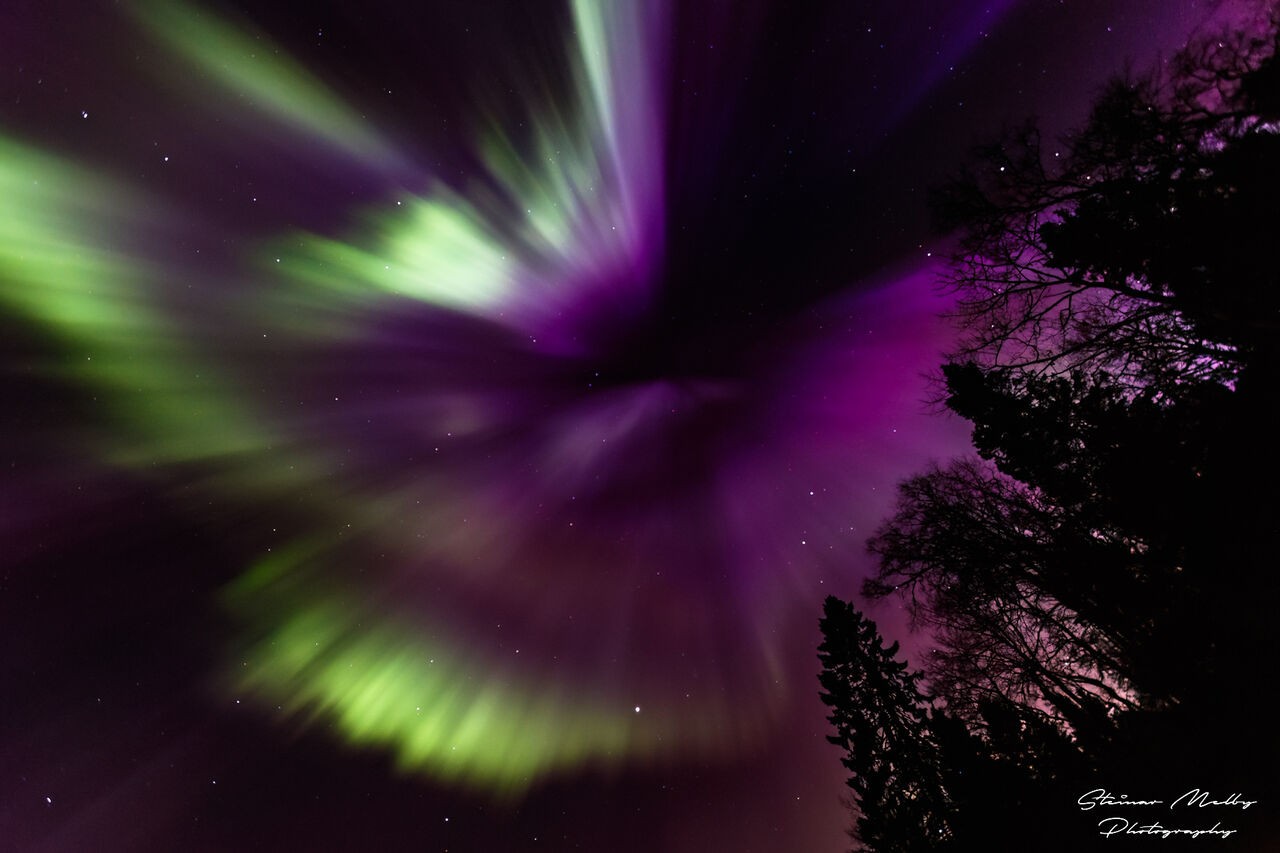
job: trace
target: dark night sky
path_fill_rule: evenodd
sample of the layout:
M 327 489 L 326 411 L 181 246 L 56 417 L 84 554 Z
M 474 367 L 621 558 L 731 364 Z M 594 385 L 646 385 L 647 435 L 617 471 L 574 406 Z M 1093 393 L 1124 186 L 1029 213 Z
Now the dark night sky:
M 1031 114 L 1054 136 L 1078 122 L 1105 77 L 1173 53 L 1194 29 L 1240 11 L 1204 0 L 963 0 L 948 2 L 583 4 L 446 2 L 109 4 L 9 0 L 0 29 L 0 471 L 0 850 L 393 850 L 836 851 L 846 849 L 843 775 L 817 695 L 817 619 L 826 593 L 853 598 L 869 563 L 862 545 L 888 508 L 895 480 L 967 447 L 964 425 L 927 411 L 925 378 L 947 346 L 925 195 L 977 143 Z M 904 632 L 899 613 L 872 612 L 890 634 Z

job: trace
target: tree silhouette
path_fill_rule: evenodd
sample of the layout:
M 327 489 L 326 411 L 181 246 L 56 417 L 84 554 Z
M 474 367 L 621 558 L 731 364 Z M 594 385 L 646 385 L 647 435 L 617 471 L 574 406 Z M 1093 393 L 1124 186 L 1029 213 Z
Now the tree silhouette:
M 1226 439 L 1229 421 L 1222 414 L 1233 408 L 1233 394 L 1218 383 L 1183 381 L 1175 397 L 1150 389 L 1137 393 L 1117 385 L 1106 371 L 1047 377 L 1015 370 L 985 370 L 972 363 L 944 365 L 947 407 L 973 423 L 973 444 L 981 457 L 992 461 L 1001 472 L 1036 489 L 1061 506 L 1124 525 L 1150 545 L 1165 532 L 1203 515 L 1215 464 L 1210 448 Z
M 1052 724 L 1016 704 L 995 698 L 981 702 L 982 736 L 977 736 L 965 722 L 931 705 L 919 688 L 920 675 L 909 671 L 905 662 L 896 660 L 898 644 L 885 647 L 875 625 L 848 603 L 829 596 L 820 625 L 825 638 L 820 648 L 822 700 L 833 709 L 829 719 L 837 733 L 827 739 L 843 748 L 858 818 L 852 836 L 868 851 L 948 851 L 1021 849 L 1037 832 L 1046 809 L 1058 807 L 1089 768 L 1087 757 Z M 1036 844 L 1039 850 L 1075 850 L 1072 839 Z
M 981 702 L 1001 697 L 1045 713 L 1079 733 L 1121 712 L 1188 701 L 1208 702 L 1245 675 L 1222 644 L 1275 648 L 1257 609 L 1238 605 L 1240 583 L 1274 602 L 1277 581 L 1267 562 L 1279 544 L 1275 489 L 1260 495 L 1251 482 L 1280 470 L 1274 435 L 1280 430 L 1273 390 L 1280 386 L 1280 279 L 1270 246 L 1280 225 L 1280 75 L 1280 13 L 1260 32 L 1203 39 L 1176 59 L 1167 78 L 1119 79 L 1103 90 L 1084 128 L 1049 157 L 1033 124 L 982 150 L 977 164 L 936 194 L 940 220 L 962 230 L 949 281 L 960 291 L 964 362 L 943 367 L 947 407 L 973 421 L 975 450 L 992 465 L 963 460 L 904 482 L 897 509 L 868 545 L 881 564 L 863 592 L 872 598 L 903 594 L 917 622 L 935 633 L 940 648 L 926 669 L 933 694 L 973 723 Z
M 1121 533 L 1092 527 L 1025 486 L 974 460 L 960 460 L 945 468 L 937 468 L 902 483 L 898 508 L 868 545 L 881 559 L 880 572 L 863 586 L 868 598 L 903 595 L 916 626 L 927 628 L 937 643 L 925 670 L 934 695 L 945 700 L 949 709 L 977 724 L 982 703 L 1007 698 L 1074 728 L 1091 728 L 1106 708 L 1136 708 L 1137 702 L 1128 690 L 1127 624 L 1116 617 L 1111 578 L 1131 578 L 1136 570 L 1132 544 Z
M 1273 567 L 1280 544 L 1280 405 L 1280 268 L 1272 252 L 1280 222 L 1280 14 L 1259 34 L 1207 38 L 1175 59 L 1167 77 L 1118 80 L 1102 92 L 1084 128 L 1057 147 L 1046 146 L 1033 123 L 1010 133 L 935 195 L 940 223 L 961 231 L 947 279 L 960 295 L 958 315 L 966 331 L 953 362 L 942 367 L 946 406 L 972 422 L 976 456 L 936 465 L 900 484 L 897 508 L 867 544 L 880 563 L 862 590 L 868 599 L 899 597 L 934 648 L 920 673 L 908 673 L 857 611 L 828 599 L 823 683 L 861 812 L 857 833 L 873 849 L 909 849 L 901 839 L 962 849 L 1073 849 L 1074 842 L 1037 835 L 1035 814 L 1060 815 L 1072 786 L 1094 777 L 1140 782 L 1200 774 L 1271 792 L 1278 746 L 1260 696 L 1258 663 L 1280 655 L 1280 575 Z M 991 798 L 1018 805 L 1013 816 L 992 809 Z M 915 824 L 940 830 L 938 837 L 910 833 Z
M 870 545 L 882 558 L 880 575 L 866 590 L 877 597 L 904 583 L 902 569 L 922 560 L 979 573 L 990 586 L 998 577 L 1021 590 L 1014 600 L 1055 603 L 1031 608 L 1055 625 L 1074 625 L 1084 645 L 1068 668 L 1108 673 L 1115 682 L 1140 685 L 1149 703 L 1173 702 L 1190 686 L 1185 663 L 1199 658 L 1193 640 L 1201 606 L 1220 581 L 1223 528 L 1236 486 L 1218 448 L 1238 443 L 1239 395 L 1211 382 L 1184 382 L 1178 397 L 1121 389 L 1103 372 L 1050 377 L 1009 370 L 982 370 L 973 365 L 943 367 L 950 408 L 974 422 L 973 445 L 1005 478 L 969 473 L 968 491 L 904 485 L 903 506 L 915 501 L 914 513 L 928 511 L 928 538 L 906 528 L 901 512 Z M 1011 502 L 1021 510 L 1007 519 L 1014 533 L 988 523 L 992 511 Z M 1054 612 L 1066 607 L 1075 617 L 1066 622 Z M 963 537 L 964 548 L 942 537 Z M 944 497 L 951 503 L 945 510 L 934 505 Z M 972 610 L 975 601 L 961 597 L 960 603 Z M 962 464 L 950 473 L 953 480 L 966 468 Z
M 828 596 L 820 625 L 825 638 L 820 648 L 822 699 L 833 711 L 828 719 L 837 731 L 827 739 L 845 750 L 844 766 L 853 773 L 848 782 L 855 795 L 860 815 L 856 824 L 856 836 L 870 851 L 918 851 L 938 849 L 950 836 L 947 801 L 940 779 L 941 756 L 927 728 L 928 704 L 918 689 L 919 675 L 907 671 L 907 663 L 896 661 L 898 644 L 885 648 L 875 625 L 848 603 Z
M 1129 386 L 1173 385 L 1190 377 L 1235 382 L 1247 365 L 1264 366 L 1268 377 L 1276 374 L 1275 332 L 1280 326 L 1280 283 L 1271 256 L 1271 240 L 1280 230 L 1280 211 L 1273 202 L 1280 190 L 1280 83 L 1276 57 L 1278 27 L 1275 20 L 1265 34 L 1221 36 L 1180 55 L 1169 78 L 1117 79 L 1103 92 L 1083 130 L 1058 145 L 1047 146 L 1034 122 L 979 150 L 973 164 L 934 194 L 939 226 L 962 233 L 946 279 L 960 296 L 957 314 L 967 329 L 956 358 L 1058 374 L 1076 368 L 1105 368 Z

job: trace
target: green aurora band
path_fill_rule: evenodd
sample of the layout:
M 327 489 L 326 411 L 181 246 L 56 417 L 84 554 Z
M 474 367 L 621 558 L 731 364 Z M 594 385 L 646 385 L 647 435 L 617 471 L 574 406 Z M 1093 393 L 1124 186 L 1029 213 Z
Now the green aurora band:
M 598 4 L 583 0 L 573 5 L 576 37 L 570 56 L 580 101 L 566 113 L 550 107 L 534 124 L 531 146 L 517 146 L 498 127 L 476 143 L 500 196 L 430 182 L 427 191 L 404 191 L 382 210 L 364 212 L 346 240 L 301 232 L 264 241 L 244 258 L 243 282 L 217 296 L 193 296 L 158 246 L 176 212 L 117 181 L 0 136 L 0 304 L 56 342 L 66 358 L 42 366 L 51 377 L 94 397 L 104 418 L 68 439 L 109 464 L 179 482 L 192 508 L 210 494 L 258 507 L 287 505 L 319 530 L 342 529 L 344 538 L 300 537 L 253 565 L 226 592 L 223 602 L 242 628 L 222 688 L 226 697 L 252 696 L 296 723 L 328 722 L 353 744 L 388 750 L 402 768 L 499 796 L 515 796 L 552 774 L 682 756 L 727 753 L 758 736 L 771 721 L 770 707 L 742 712 L 731 686 L 714 684 L 693 700 L 664 698 L 657 676 L 646 686 L 643 713 L 635 709 L 635 685 L 618 676 L 584 681 L 580 668 L 520 667 L 467 639 L 468 625 L 450 618 L 450 603 L 393 604 L 358 583 L 362 554 L 416 549 L 419 565 L 473 567 L 436 569 L 455 589 L 474 589 L 498 569 L 478 567 L 518 561 L 518 534 L 505 544 L 502 522 L 481 541 L 465 531 L 467 518 L 500 516 L 489 482 L 466 483 L 447 472 L 421 472 L 382 482 L 343 477 L 344 452 L 324 442 L 323 420 L 308 434 L 281 423 L 273 402 L 254 389 L 253 360 L 362 338 L 371 319 L 413 304 L 470 315 L 565 352 L 575 348 L 576 334 L 557 325 L 570 307 L 601 300 L 612 310 L 644 302 L 646 277 L 661 251 L 661 158 L 647 34 L 662 16 L 632 3 Z M 406 157 L 325 86 L 267 41 L 182 3 L 143 3 L 132 7 L 141 28 L 186 66 L 190 86 L 224 116 L 320 144 L 369 169 L 413 172 Z M 442 399 L 439 419 L 421 425 L 424 445 L 498 429 L 501 417 L 480 399 Z M 222 340 L 225 328 L 264 329 L 262 344 Z M 761 684 L 776 684 L 781 676 L 763 640 Z M 242 358 L 214 354 L 239 346 Z

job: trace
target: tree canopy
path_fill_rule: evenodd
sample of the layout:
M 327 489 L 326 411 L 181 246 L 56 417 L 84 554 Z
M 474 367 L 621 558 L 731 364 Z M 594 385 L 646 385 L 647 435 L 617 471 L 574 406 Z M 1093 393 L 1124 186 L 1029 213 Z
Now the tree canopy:
M 1194 773 L 1269 788 L 1278 751 L 1258 687 L 1257 660 L 1272 661 L 1280 650 L 1274 619 L 1280 596 L 1274 557 L 1279 548 L 1280 432 L 1280 264 L 1271 254 L 1280 223 L 1280 14 L 1263 31 L 1204 39 L 1176 58 L 1164 75 L 1117 79 L 1102 92 L 1083 128 L 1051 147 L 1031 122 L 990 146 L 934 196 L 940 223 L 960 233 L 945 282 L 957 290 L 963 338 L 941 373 L 946 408 L 972 422 L 975 455 L 932 467 L 901 483 L 896 508 L 867 544 L 879 567 L 863 586 L 866 599 L 900 599 L 933 650 L 913 673 L 851 604 L 827 600 L 822 682 L 859 810 L 856 836 L 868 850 L 966 849 L 1002 819 L 1011 838 L 1035 831 L 1036 808 L 1063 808 L 1063 790 L 1103 774 L 1115 784 L 1141 768 L 1148 779 Z M 995 791 L 1024 807 L 1019 819 L 994 814 L 981 791 Z M 1079 842 L 1035 838 L 1035 850 Z
M 1274 233 L 1280 233 L 1280 211 L 1273 202 L 1280 190 L 1280 104 L 1274 25 L 1260 34 L 1230 34 L 1204 40 L 1178 57 L 1167 74 L 1114 80 L 1100 95 L 1084 127 L 1060 143 L 1047 144 L 1032 121 L 979 150 L 973 162 L 934 193 L 939 226 L 960 232 L 959 248 L 951 255 L 947 281 L 959 294 L 958 316 L 967 330 L 955 357 L 988 366 L 1005 365 L 1058 374 L 1076 368 L 1103 368 L 1130 384 L 1175 383 L 1194 376 L 1231 383 L 1247 365 L 1265 362 L 1274 371 L 1276 330 L 1280 327 L 1280 280 L 1270 251 Z

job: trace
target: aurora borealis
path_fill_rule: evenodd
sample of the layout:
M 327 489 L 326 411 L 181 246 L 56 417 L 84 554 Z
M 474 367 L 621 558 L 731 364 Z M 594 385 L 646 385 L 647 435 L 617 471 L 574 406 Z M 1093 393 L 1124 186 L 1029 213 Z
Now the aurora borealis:
M 586 848 L 695 850 L 714 837 L 747 849 L 842 849 L 839 767 L 826 750 L 812 667 L 816 614 L 825 593 L 852 594 L 866 565 L 862 545 L 906 471 L 963 447 L 965 428 L 928 412 L 925 374 L 949 343 L 923 210 L 925 188 L 1003 118 L 1076 108 L 1122 59 L 1176 46 L 1212 13 L 1191 3 L 959 3 L 953 9 L 811 8 L 617 0 L 535 4 L 370 4 L 366 9 L 156 1 L 72 13 L 20 2 L 0 43 L 6 85 L 0 116 L 0 307 L 8 334 L 5 513 L 9 670 L 23 698 L 7 713 L 3 823 L 33 849 L 71 849 L 131 822 L 114 849 L 223 849 L 249 837 L 357 849 L 358 827 L 381 826 L 390 849 L 538 849 L 537 832 L 554 831 Z M 327 834 L 306 797 L 314 766 L 380 799 L 413 798 L 412 814 L 344 802 L 354 835 Z M 260 804 L 266 784 L 299 792 L 251 811 L 208 800 L 240 779 Z M 1056 28 L 1074 36 L 1037 51 L 1033 40 Z M 198 814 L 211 835 L 185 835 Z

